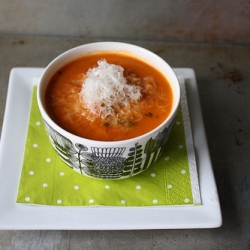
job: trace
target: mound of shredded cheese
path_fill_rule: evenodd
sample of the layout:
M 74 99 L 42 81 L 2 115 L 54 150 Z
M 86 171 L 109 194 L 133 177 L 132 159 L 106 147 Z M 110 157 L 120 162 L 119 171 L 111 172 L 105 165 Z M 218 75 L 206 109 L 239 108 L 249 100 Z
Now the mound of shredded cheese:
M 114 64 L 110 64 L 105 61 L 107 60 L 99 60 L 98 63 L 98 67 L 94 68 L 88 70 L 80 93 L 80 97 L 86 108 L 93 114 L 102 118 L 115 114 L 115 110 L 125 106 L 129 106 L 133 102 L 138 101 L 141 97 L 140 86 L 130 85 L 126 83 L 126 79 L 123 75 L 124 69 L 120 66 Z

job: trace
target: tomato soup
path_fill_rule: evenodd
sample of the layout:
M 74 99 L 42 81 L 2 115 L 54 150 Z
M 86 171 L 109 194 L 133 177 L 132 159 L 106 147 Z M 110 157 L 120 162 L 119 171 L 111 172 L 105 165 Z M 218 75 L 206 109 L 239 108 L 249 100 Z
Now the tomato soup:
M 152 130 L 161 124 L 169 115 L 173 106 L 173 94 L 171 86 L 165 77 L 158 70 L 144 62 L 128 55 L 109 53 L 91 54 L 77 59 L 67 64 L 57 71 L 51 79 L 47 87 L 45 100 L 48 113 L 54 122 L 69 132 L 81 137 L 94 140 L 107 141 L 115 141 L 124 140 L 140 136 Z M 141 95 L 139 100 L 131 102 L 129 105 L 121 105 L 114 108 L 114 114 L 105 116 L 93 116 L 91 120 L 88 116 L 88 111 L 80 95 L 88 70 L 97 67 L 100 60 L 105 60 L 107 63 L 121 66 L 124 69 L 123 74 L 128 85 L 136 85 L 140 90 Z

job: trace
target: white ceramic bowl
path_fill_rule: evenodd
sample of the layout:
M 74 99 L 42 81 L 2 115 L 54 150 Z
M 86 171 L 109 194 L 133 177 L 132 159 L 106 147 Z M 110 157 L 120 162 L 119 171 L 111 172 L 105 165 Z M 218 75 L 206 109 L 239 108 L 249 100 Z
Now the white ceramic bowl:
M 155 54 L 143 48 L 130 44 L 115 42 L 97 42 L 83 45 L 72 49 L 63 53 L 53 60 L 46 68 L 42 75 L 38 88 L 37 96 L 38 104 L 51 143 L 61 159 L 70 167 L 79 173 L 93 178 L 104 179 L 121 179 L 130 177 L 140 173 L 145 170 L 157 160 L 161 153 L 168 139 L 174 119 L 176 115 L 180 99 L 180 87 L 176 76 L 172 69 L 165 61 Z M 118 141 L 99 141 L 87 139 L 77 136 L 68 132 L 59 126 L 51 119 L 46 111 L 45 104 L 45 91 L 49 81 L 56 71 L 69 62 L 86 54 L 91 52 L 100 52 L 102 51 L 110 51 L 120 53 L 125 53 L 135 57 L 141 59 L 159 70 L 168 80 L 172 87 L 174 98 L 174 103 L 171 113 L 163 123 L 151 131 L 138 137 L 126 140 Z

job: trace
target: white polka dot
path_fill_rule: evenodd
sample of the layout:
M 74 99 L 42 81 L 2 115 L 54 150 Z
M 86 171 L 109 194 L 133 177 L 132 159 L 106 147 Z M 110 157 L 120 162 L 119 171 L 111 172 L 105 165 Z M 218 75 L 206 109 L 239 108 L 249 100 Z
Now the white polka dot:
M 182 174 L 186 174 L 186 170 L 182 170 L 181 172 Z
M 64 176 L 64 172 L 60 172 L 60 176 Z
M 29 173 L 30 175 L 34 175 L 34 171 L 30 171 Z
M 25 200 L 25 201 L 29 202 L 27 201 L 30 201 L 30 197 L 26 197 Z
M 151 173 L 151 177 L 155 177 L 157 175 L 155 173 Z
M 37 127 L 38 126 L 41 124 L 38 120 L 36 123 Z
M 39 147 L 38 146 L 38 144 L 34 143 L 33 146 L 35 148 Z
M 183 145 L 179 145 L 179 148 L 182 149 L 183 147 Z
M 172 185 L 170 184 L 168 185 L 167 186 L 168 189 L 172 189 Z
M 169 161 L 170 158 L 169 157 L 165 157 L 165 161 Z
M 75 191 L 76 190 L 79 190 L 79 186 L 75 185 L 77 186 L 74 186 Z
M 178 121 L 175 123 L 178 125 L 180 125 L 180 122 Z
M 91 199 L 90 198 L 89 203 L 94 203 L 94 201 L 95 200 Z
M 44 182 L 43 187 L 48 187 L 48 185 L 49 184 L 45 183 Z
M 106 189 L 110 189 L 110 186 L 108 185 L 105 186 Z
M 51 162 L 51 158 L 47 158 L 46 161 L 47 162 Z
M 125 200 L 121 200 L 122 205 L 123 204 L 126 204 L 126 201 Z
M 188 197 L 187 199 L 186 197 L 184 200 L 185 203 L 188 203 L 189 201 Z
M 137 184 L 136 189 L 141 189 L 141 187 L 142 186 L 138 185 Z
M 60 204 L 62 203 L 62 200 L 58 199 L 60 200 L 57 200 L 57 203 Z
M 157 204 L 158 202 L 157 198 L 156 200 L 155 198 L 153 201 L 154 204 Z

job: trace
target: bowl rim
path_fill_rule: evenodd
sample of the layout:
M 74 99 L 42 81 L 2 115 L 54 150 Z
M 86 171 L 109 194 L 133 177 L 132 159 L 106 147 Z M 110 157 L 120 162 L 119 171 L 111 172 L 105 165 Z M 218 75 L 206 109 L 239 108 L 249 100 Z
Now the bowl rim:
M 130 143 L 134 143 L 152 137 L 158 131 L 162 131 L 163 127 L 169 126 L 172 121 L 175 117 L 180 103 L 180 87 L 178 79 L 175 73 L 168 63 L 159 56 L 151 51 L 140 46 L 128 43 L 120 42 L 107 41 L 98 42 L 88 43 L 74 47 L 60 54 L 56 57 L 47 65 L 42 74 L 39 81 L 37 88 L 37 103 L 43 119 L 55 130 L 67 138 L 74 141 L 84 141 L 94 143 L 98 143 L 98 145 L 107 147 Z M 47 75 L 50 71 L 53 66 L 62 60 L 76 51 L 93 47 L 97 47 L 110 46 L 120 46 L 126 49 L 117 49 L 121 51 L 132 49 L 140 51 L 140 54 L 144 53 L 146 58 L 148 55 L 163 64 L 169 71 L 171 75 L 175 81 L 175 90 L 174 92 L 172 82 L 170 84 L 174 93 L 174 105 L 169 116 L 159 125 L 152 130 L 146 133 L 139 136 L 124 140 L 110 141 L 104 141 L 85 138 L 74 134 L 68 131 L 61 127 L 55 122 L 50 117 L 46 111 L 45 106 L 42 100 L 42 82 Z M 85 55 L 83 54 L 73 58 L 75 59 L 68 60 L 63 64 L 56 68 L 59 69 L 71 61 L 78 58 L 79 58 Z M 105 51 L 113 51 L 110 49 L 105 50 L 100 48 L 95 50 L 96 52 Z M 131 56 L 136 56 L 136 52 L 132 51 Z M 55 69 L 53 74 L 55 73 Z

